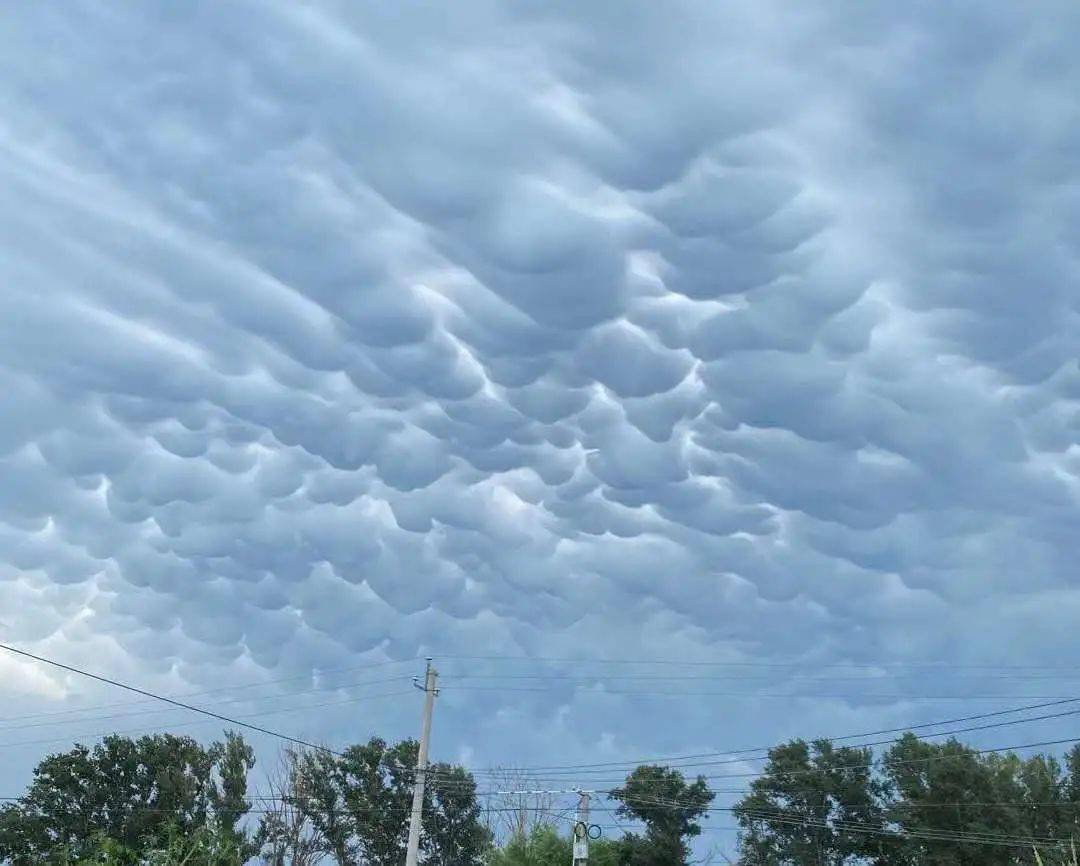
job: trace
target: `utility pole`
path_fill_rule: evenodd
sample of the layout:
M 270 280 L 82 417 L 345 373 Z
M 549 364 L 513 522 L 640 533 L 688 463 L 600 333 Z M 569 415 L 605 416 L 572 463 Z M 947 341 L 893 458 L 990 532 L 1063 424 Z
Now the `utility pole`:
M 588 862 L 589 834 L 589 815 L 590 793 L 583 791 L 579 791 L 579 801 L 577 813 L 577 821 L 574 827 L 573 838 L 573 857 L 572 866 L 587 866 Z
M 438 693 L 437 684 L 437 672 L 432 665 L 432 660 L 428 658 L 424 685 L 425 697 L 422 728 L 413 792 L 413 798 L 406 858 L 406 866 L 417 866 L 418 862 L 419 847 L 426 773 L 428 765 L 428 756 L 430 733 L 434 703 L 434 699 Z M 421 688 L 418 682 L 414 681 L 414 686 Z

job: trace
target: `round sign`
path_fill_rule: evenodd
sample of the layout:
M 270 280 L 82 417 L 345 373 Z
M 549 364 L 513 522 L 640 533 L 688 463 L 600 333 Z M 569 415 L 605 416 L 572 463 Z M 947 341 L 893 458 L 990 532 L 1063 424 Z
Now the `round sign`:
M 599 825 L 595 824 L 591 824 L 588 828 L 588 834 L 591 839 L 595 840 L 600 838 L 602 834 L 602 829 Z

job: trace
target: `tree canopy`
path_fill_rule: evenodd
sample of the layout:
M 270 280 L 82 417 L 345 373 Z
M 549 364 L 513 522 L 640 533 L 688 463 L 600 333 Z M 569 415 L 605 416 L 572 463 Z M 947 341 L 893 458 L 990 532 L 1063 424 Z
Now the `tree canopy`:
M 338 866 L 400 866 L 404 859 L 418 746 L 415 740 L 406 740 L 393 745 L 374 737 L 366 743 L 350 747 L 339 755 L 323 751 L 294 751 L 288 764 L 287 779 L 279 787 L 294 804 L 288 820 L 279 812 L 264 818 L 259 835 L 274 863 L 292 863 L 302 850 L 312 863 L 316 855 L 325 857 Z M 472 776 L 458 766 L 435 763 L 429 769 L 423 807 L 421 844 L 425 862 L 434 866 L 477 866 L 491 845 Z
M 643 823 L 645 832 L 625 834 L 612 839 L 601 838 L 590 841 L 589 860 L 597 866 L 677 866 L 688 862 L 691 840 L 702 832 L 697 821 L 706 811 L 714 796 L 701 777 L 689 784 L 679 771 L 660 766 L 642 765 L 632 772 L 621 787 L 610 792 L 609 799 L 616 804 L 615 817 Z M 572 842 L 569 830 L 561 834 L 552 823 L 540 823 L 528 833 L 515 833 L 502 847 L 492 850 L 488 860 L 489 866 L 568 866 L 572 857 Z
M 489 866 L 570 866 L 572 855 L 572 841 L 568 831 L 561 833 L 554 825 L 542 823 L 534 827 L 528 835 L 521 834 L 510 839 L 502 847 L 493 848 L 487 862 Z M 598 866 L 619 866 L 626 861 L 625 847 L 620 841 L 601 838 L 590 842 L 590 862 Z
M 191 738 L 161 734 L 132 739 L 113 734 L 92 748 L 79 744 L 67 752 L 48 756 L 37 765 L 30 788 L 19 800 L 0 809 L 0 858 L 14 866 L 37 866 L 100 857 L 105 849 L 117 864 L 136 863 L 149 851 L 166 847 L 177 836 L 193 836 L 207 826 L 214 826 L 216 838 L 246 857 L 249 843 L 239 824 L 251 805 L 246 798 L 247 774 L 254 762 L 252 751 L 239 735 L 227 734 L 224 740 L 205 747 Z
M 632 866 L 668 866 L 685 863 L 690 855 L 689 841 L 702 833 L 698 818 L 706 813 L 714 797 L 703 778 L 699 777 L 692 783 L 688 783 L 679 771 L 659 765 L 643 765 L 632 771 L 623 786 L 611 792 L 611 797 L 620 802 L 616 812 L 617 817 L 643 822 L 645 826 L 644 835 L 628 834 L 626 846 L 630 854 L 626 862 Z
M 254 753 L 239 735 L 229 734 L 207 746 L 187 737 L 162 734 L 134 739 L 117 735 L 43 758 L 22 798 L 0 808 L 0 861 L 11 866 L 241 866 L 253 857 L 270 866 L 401 866 L 404 860 L 418 747 L 413 739 L 391 744 L 377 737 L 339 751 L 289 748 L 253 823 L 248 785 Z M 983 752 L 953 739 L 932 743 L 907 733 L 879 754 L 868 748 L 795 740 L 770 749 L 764 768 L 732 810 L 741 828 L 739 862 L 745 866 L 982 866 L 1073 864 L 1073 842 L 1080 833 L 1080 745 L 1062 756 Z M 514 803 L 515 819 L 504 823 L 497 846 L 472 775 L 455 764 L 432 764 L 423 802 L 422 862 L 431 866 L 552 866 L 571 862 L 571 820 L 548 803 L 526 822 L 518 813 L 527 805 Z M 621 786 L 593 801 L 596 812 L 635 825 L 632 831 L 591 841 L 590 860 L 598 866 L 677 866 L 693 862 L 691 850 L 715 797 L 702 776 L 689 781 L 677 768 L 645 764 L 632 771 Z
M 1037 862 L 1035 850 L 1041 850 L 1043 863 L 1058 863 L 1080 830 L 1080 746 L 1067 753 L 1064 763 L 1051 756 L 984 753 L 951 739 L 937 743 L 922 741 L 909 732 L 876 759 L 870 749 L 837 748 L 825 740 L 808 743 L 798 740 L 771 749 L 763 774 L 751 783 L 750 791 L 733 809 L 742 829 L 740 863 L 779 866 L 786 864 L 900 864 L 906 866 L 989 866 Z

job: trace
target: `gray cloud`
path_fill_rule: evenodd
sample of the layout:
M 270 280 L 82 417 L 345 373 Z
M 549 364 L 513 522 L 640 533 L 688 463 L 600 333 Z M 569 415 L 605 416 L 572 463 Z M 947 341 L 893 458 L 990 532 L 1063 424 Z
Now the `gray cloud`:
M 1046 662 L 1069 652 L 1080 477 L 1077 256 L 1076 10 L 1060 3 L 1033 17 L 997 4 L 800 7 L 772 3 L 516 7 L 484 3 L 406 12 L 330 3 L 184 7 L 77 4 L 21 7 L 0 39 L 5 117 L 0 133 L 0 279 L 0 549 L 15 638 L 69 655 L 94 645 L 121 672 L 210 682 L 232 671 L 309 670 L 372 652 L 476 651 L 564 655 Z M 537 748 L 694 751 L 622 714 L 630 698 L 564 694 L 533 701 L 486 695 L 453 711 L 457 748 L 509 750 L 522 719 L 536 719 Z M 723 721 L 689 709 L 683 737 L 712 746 L 746 726 L 790 734 L 766 701 L 748 702 Z M 839 724 L 913 709 L 822 700 L 805 717 Z

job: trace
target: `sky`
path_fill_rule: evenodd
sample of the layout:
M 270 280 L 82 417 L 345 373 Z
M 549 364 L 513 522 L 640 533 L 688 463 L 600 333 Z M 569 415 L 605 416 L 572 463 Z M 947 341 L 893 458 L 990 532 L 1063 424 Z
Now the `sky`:
M 17 4 L 0 29 L 0 630 L 9 644 L 168 694 L 202 693 L 216 708 L 331 744 L 418 732 L 421 695 L 408 682 L 432 655 L 441 674 L 432 757 L 475 765 L 545 766 L 730 749 L 942 719 L 1075 694 L 1080 539 L 1080 7 L 1071 2 L 612 3 L 88 2 Z M 41 753 L 116 727 L 216 734 L 182 711 L 151 713 L 121 693 L 16 658 L 2 657 L 3 783 L 16 794 Z M 979 742 L 1005 746 L 1075 732 L 1070 718 L 985 733 Z M 253 735 L 261 759 L 273 757 L 273 739 Z

